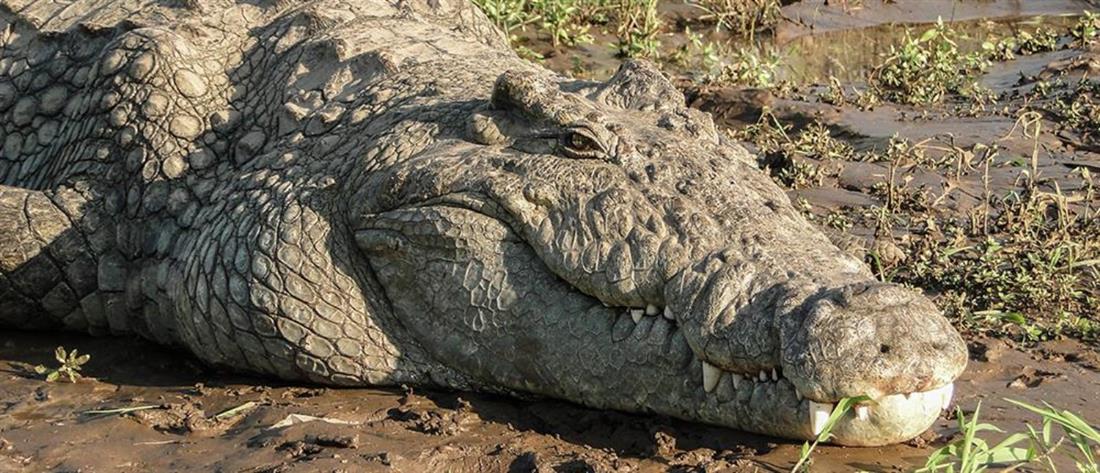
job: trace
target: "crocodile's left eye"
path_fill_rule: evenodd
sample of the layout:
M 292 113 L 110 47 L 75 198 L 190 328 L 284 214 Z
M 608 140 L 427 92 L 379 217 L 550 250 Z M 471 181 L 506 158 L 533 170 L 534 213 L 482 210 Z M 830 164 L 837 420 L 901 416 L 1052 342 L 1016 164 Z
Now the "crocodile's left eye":
M 599 140 L 585 130 L 581 129 L 572 129 L 566 131 L 561 137 L 561 146 L 567 157 L 580 158 L 596 158 L 602 156 L 606 150 Z

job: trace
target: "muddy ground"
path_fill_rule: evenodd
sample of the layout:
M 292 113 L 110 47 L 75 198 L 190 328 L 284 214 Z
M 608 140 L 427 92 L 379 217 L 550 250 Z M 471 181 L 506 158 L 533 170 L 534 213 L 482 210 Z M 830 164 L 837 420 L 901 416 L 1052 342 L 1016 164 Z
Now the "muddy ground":
M 477 394 L 394 389 L 330 389 L 244 377 L 203 366 L 184 353 L 130 338 L 95 338 L 77 335 L 0 331 L 0 471 L 122 472 L 167 471 L 284 472 L 299 471 L 541 471 L 788 471 L 800 455 L 798 443 L 662 418 L 593 410 L 547 399 L 515 399 Z M 973 151 L 976 145 L 996 142 L 1007 161 L 1031 155 L 1039 142 L 1038 166 L 1046 189 L 1070 193 L 1081 190 L 1080 167 L 1100 172 L 1100 148 L 1089 130 L 1060 130 L 1051 123 L 1037 140 L 1021 135 L 1013 113 L 1023 99 L 1007 94 L 1002 102 L 980 112 L 960 111 L 956 103 L 927 108 L 883 104 L 870 108 L 822 103 L 820 86 L 781 96 L 768 91 L 702 85 L 685 78 L 682 83 L 692 105 L 713 112 L 721 126 L 735 130 L 757 121 L 765 106 L 786 123 L 820 122 L 858 150 L 882 149 L 895 134 L 913 141 Z M 967 330 L 972 362 L 956 387 L 956 403 L 970 413 L 982 402 L 982 418 L 1012 433 L 1039 419 L 1005 402 L 1005 397 L 1033 403 L 1047 402 L 1100 422 L 1100 357 L 1095 340 L 1062 337 L 1026 344 L 1011 336 L 990 337 L 986 331 Z M 859 42 L 888 42 L 898 31 L 881 25 L 898 20 L 931 21 L 937 16 L 962 20 L 997 18 L 1009 23 L 1039 15 L 1065 15 L 1093 7 L 1086 1 L 864 2 L 801 2 L 787 6 L 775 41 L 797 42 L 802 52 L 793 78 L 858 71 L 876 56 L 875 49 L 833 61 L 819 60 L 833 51 L 859 49 Z M 966 162 L 966 166 L 901 169 L 898 179 L 908 187 L 927 190 L 945 211 L 964 215 L 980 203 L 985 182 L 999 190 L 1018 188 L 1024 166 L 994 166 L 987 176 Z M 821 447 L 814 453 L 812 471 L 909 471 L 958 433 L 951 415 L 947 413 L 927 434 L 907 444 L 881 448 Z M 818 161 L 812 164 L 829 170 L 827 180 L 790 190 L 793 199 L 806 199 L 816 216 L 882 204 L 873 187 L 890 171 L 883 163 Z M 1079 76 L 1100 73 L 1096 50 L 1061 49 L 994 65 L 981 81 L 996 92 L 1028 91 L 1045 77 L 1066 71 Z M 53 352 L 58 345 L 92 355 L 81 381 L 47 383 L 32 368 L 39 364 L 54 365 Z M 588 75 L 597 77 L 614 69 L 614 59 L 603 50 L 595 47 L 548 55 L 547 65 L 566 72 L 579 62 L 564 57 L 574 53 Z M 856 221 L 849 232 L 874 241 L 873 230 Z M 118 407 L 140 409 L 122 413 L 89 413 Z
M 190 471 L 256 472 L 369 471 L 541 472 L 788 471 L 799 455 L 797 443 L 663 418 L 594 410 L 545 399 L 520 400 L 475 394 L 389 389 L 329 389 L 313 386 L 288 385 L 207 369 L 183 354 L 134 339 L 8 332 L 0 333 L 0 471 L 105 472 Z M 972 363 L 956 387 L 956 401 L 968 412 L 982 401 L 982 418 L 1012 432 L 1024 429 L 1024 420 L 1037 421 L 1002 398 L 1051 403 L 1092 417 L 1100 395 L 1100 355 L 1074 341 L 1046 342 L 1022 351 L 997 338 L 971 341 Z M 922 463 L 932 449 L 955 433 L 953 420 L 941 419 L 929 433 L 907 444 L 881 448 L 820 447 L 814 456 L 813 471 L 908 471 Z M 51 364 L 57 344 L 94 355 L 84 370 L 89 377 L 76 383 L 46 383 L 31 371 L 35 364 Z M 318 420 L 274 429 L 277 423 L 298 414 L 338 420 L 349 424 L 333 424 Z M 127 414 L 91 414 L 87 411 L 127 407 L 147 407 Z M 219 413 L 242 406 L 238 414 L 218 418 Z

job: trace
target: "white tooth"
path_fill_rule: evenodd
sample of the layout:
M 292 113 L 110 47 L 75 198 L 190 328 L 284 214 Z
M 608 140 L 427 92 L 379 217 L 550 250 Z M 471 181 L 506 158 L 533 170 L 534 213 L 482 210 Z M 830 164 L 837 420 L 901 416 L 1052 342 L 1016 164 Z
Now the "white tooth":
M 704 388 L 706 392 L 711 392 L 715 389 L 719 382 L 722 371 L 715 366 L 705 361 L 702 361 L 703 382 Z
M 643 310 L 641 309 L 631 309 L 630 312 L 632 318 L 635 323 L 639 323 L 641 320 L 643 316 Z
M 772 368 L 771 373 L 771 379 L 774 381 L 778 381 L 778 377 L 777 370 L 774 368 Z
M 814 436 L 819 435 L 823 430 L 827 422 L 833 408 L 832 404 L 823 404 L 812 401 L 809 401 L 809 412 L 812 432 Z
M 795 392 L 797 400 L 799 401 L 803 400 L 803 396 L 800 391 L 799 392 L 796 388 Z
M 855 412 L 858 419 L 864 421 L 868 420 L 869 416 L 869 406 L 862 404 L 854 406 Z
M 763 381 L 767 381 L 768 376 L 767 373 L 763 370 L 762 369 L 759 373 L 759 380 L 763 382 Z
M 663 314 L 664 318 L 670 320 L 675 320 L 675 318 L 670 307 L 666 306 L 664 309 Z
M 941 389 L 941 409 L 945 410 L 949 408 L 952 401 L 953 393 L 953 384 L 949 384 L 942 388 Z
M 732 380 L 735 390 L 739 390 L 742 382 L 744 381 L 743 376 L 739 374 L 735 373 L 731 373 Z
M 645 310 L 645 315 L 649 316 L 653 316 L 657 315 L 661 312 L 660 311 L 655 305 L 651 304 L 648 304 Z

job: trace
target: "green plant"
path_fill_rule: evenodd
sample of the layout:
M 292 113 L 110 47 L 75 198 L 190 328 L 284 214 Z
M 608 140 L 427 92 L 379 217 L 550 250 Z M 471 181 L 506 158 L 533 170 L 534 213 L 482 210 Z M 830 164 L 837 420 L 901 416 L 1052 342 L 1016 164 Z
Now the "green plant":
M 873 70 L 871 75 L 872 83 L 882 90 L 885 97 L 902 103 L 913 104 L 931 104 L 939 101 L 948 93 L 966 94 L 974 85 L 976 74 L 984 70 L 989 63 L 984 54 L 979 52 L 963 54 L 955 41 L 956 33 L 940 20 L 936 25 L 914 39 L 907 31 L 904 43 L 899 47 L 891 47 L 883 62 Z
M 811 123 L 792 137 L 791 126 L 782 124 L 772 113 L 765 111 L 758 122 L 732 134 L 737 139 L 749 142 L 756 146 L 761 167 L 769 172 L 780 183 L 790 188 L 803 188 L 821 185 L 827 176 L 824 170 L 813 162 L 831 160 L 851 160 L 855 158 L 855 151 L 850 145 L 833 137 L 828 127 L 818 122 Z
M 724 29 L 733 34 L 754 38 L 757 32 L 772 28 L 780 17 L 780 2 L 776 0 L 686 0 L 687 4 L 703 11 L 703 15 L 698 19 L 708 22 L 713 22 L 716 29 Z
M 35 366 L 34 371 L 38 374 L 45 374 L 45 381 L 52 382 L 57 380 L 63 375 L 67 377 L 69 381 L 75 383 L 77 379 L 82 377 L 80 373 L 81 367 L 91 359 L 89 354 L 79 355 L 76 349 L 67 353 L 63 347 L 60 346 L 55 349 L 55 358 L 61 365 L 56 368 L 49 368 L 43 365 L 39 365 Z
M 982 51 L 991 59 L 997 61 L 1008 61 L 1014 59 L 1018 48 L 1018 44 L 1014 36 L 1009 36 L 993 41 L 986 41 L 982 43 Z
M 1016 36 L 1017 48 L 1017 52 L 1024 55 L 1028 55 L 1041 52 L 1052 51 L 1057 48 L 1058 36 L 1052 29 L 1046 28 L 1038 28 L 1033 33 L 1025 31 L 1018 32 Z
M 1095 13 L 1088 11 L 1084 11 L 1082 16 L 1078 20 L 1076 24 L 1071 28 L 1070 32 L 1077 42 L 1083 44 L 1090 44 L 1095 41 L 1096 37 L 1100 34 L 1100 14 Z
M 578 17 L 580 9 L 578 0 L 531 0 L 530 4 L 543 30 L 549 34 L 553 46 L 557 47 L 561 45 L 573 45 L 592 42 L 592 38 L 588 33 L 588 25 L 580 21 Z
M 819 443 L 827 441 L 833 437 L 832 430 L 838 421 L 854 407 L 861 403 L 870 401 L 869 396 L 856 396 L 858 397 L 843 398 L 835 405 L 822 430 L 812 442 L 805 442 L 800 449 L 800 457 L 790 471 L 793 473 L 808 471 L 812 453 Z
M 770 88 L 776 85 L 776 71 L 780 62 L 780 58 L 775 52 L 766 52 L 757 48 L 740 48 L 725 55 L 725 61 L 716 76 L 711 78 L 713 82 L 761 88 Z
M 528 5 L 527 0 L 473 0 L 476 5 L 485 13 L 487 17 L 506 33 L 510 33 L 514 30 L 521 28 L 530 23 L 534 20 L 534 15 L 528 11 Z
M 618 44 L 618 55 L 625 57 L 636 57 L 655 58 L 659 56 L 660 41 L 658 37 L 662 24 L 657 9 L 657 0 L 619 0 L 617 11 L 618 26 L 617 30 Z
M 1043 403 L 1045 407 L 1038 407 L 1020 401 L 1004 399 L 1008 402 L 1042 416 L 1041 430 L 1037 431 L 1029 425 L 1029 435 L 1035 445 L 1043 451 L 1051 471 L 1057 471 L 1051 458 L 1053 454 L 1065 440 L 1052 441 L 1051 425 L 1058 425 L 1065 433 L 1071 445 L 1075 446 L 1076 452 L 1067 454 L 1073 460 L 1079 472 L 1094 473 L 1100 471 L 1097 461 L 1098 456 L 1097 450 L 1100 445 L 1100 433 L 1085 420 L 1076 414 L 1067 410 L 1059 410 L 1047 403 Z
M 819 96 L 822 102 L 833 105 L 842 106 L 846 104 L 846 99 L 844 90 L 840 80 L 833 76 L 829 76 L 828 81 L 828 86 L 826 90 L 822 92 Z
M 979 423 L 980 402 L 969 420 L 960 408 L 956 408 L 956 415 L 961 436 L 960 438 L 933 452 L 928 458 L 924 467 L 916 471 L 934 473 L 938 472 L 951 473 L 976 473 L 985 471 L 992 466 L 1005 464 L 1012 465 L 1027 463 L 1037 456 L 1033 448 L 1022 448 L 1016 446 L 1029 440 L 1029 435 L 1022 433 L 1011 434 L 998 444 L 991 446 L 977 435 L 982 432 L 1004 432 L 992 424 Z
M 553 46 L 557 47 L 562 45 L 571 46 L 592 41 L 592 37 L 588 34 L 589 25 L 581 19 L 584 4 L 584 0 L 474 0 L 475 4 L 485 13 L 487 17 L 508 34 L 511 42 L 521 55 L 530 59 L 542 59 L 540 54 L 519 44 L 519 37 L 512 33 L 530 26 L 536 26 L 549 37 Z

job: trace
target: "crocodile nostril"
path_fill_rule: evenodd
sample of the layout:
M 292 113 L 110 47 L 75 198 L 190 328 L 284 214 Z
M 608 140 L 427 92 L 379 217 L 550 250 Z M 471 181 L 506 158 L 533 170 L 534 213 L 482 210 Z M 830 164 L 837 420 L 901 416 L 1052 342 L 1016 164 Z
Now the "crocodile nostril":
M 883 354 L 887 354 L 891 352 L 891 348 L 889 345 L 883 344 L 881 345 L 880 346 L 880 353 Z

